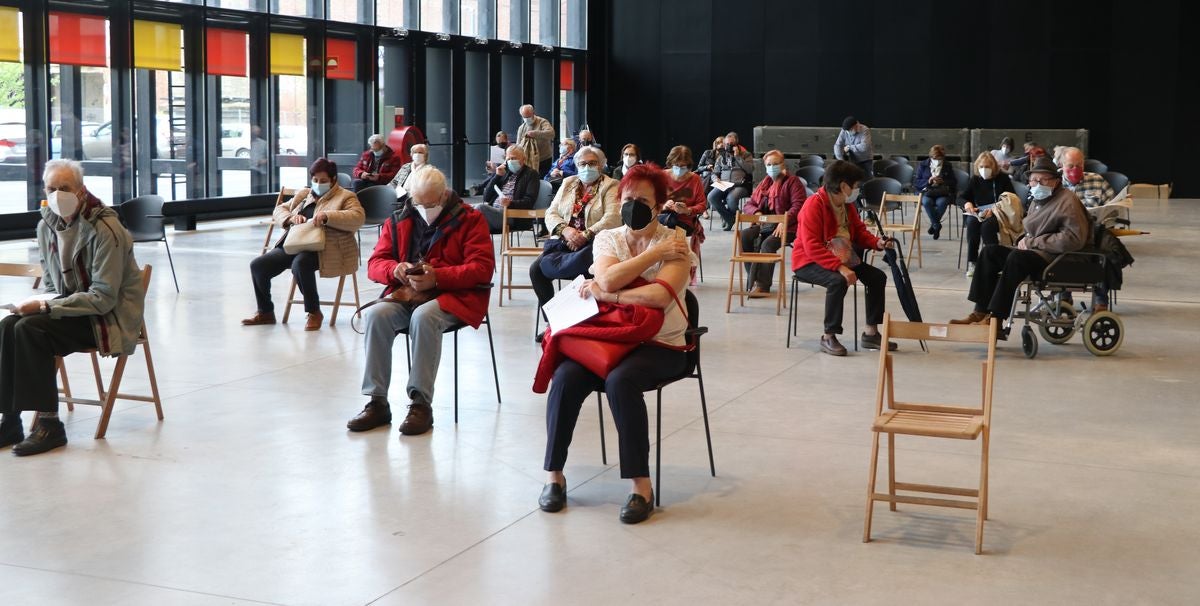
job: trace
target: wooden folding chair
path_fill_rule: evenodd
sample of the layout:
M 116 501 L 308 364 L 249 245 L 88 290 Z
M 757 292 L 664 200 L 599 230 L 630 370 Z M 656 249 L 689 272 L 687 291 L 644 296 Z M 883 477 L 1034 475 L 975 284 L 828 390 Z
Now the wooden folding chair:
M 774 224 L 782 224 L 786 234 L 787 214 L 771 215 L 754 214 L 749 215 L 738 212 L 735 219 L 728 292 L 727 299 L 726 312 L 730 314 L 732 297 L 738 294 L 740 307 L 745 305 L 745 297 L 750 294 L 745 288 L 744 263 L 778 263 L 778 287 L 772 297 L 776 299 L 776 315 L 785 306 L 784 299 L 786 264 L 786 242 L 781 242 L 780 249 L 774 253 L 746 252 L 741 250 L 740 232 L 744 225 L 757 224 L 764 230 L 775 230 Z M 736 270 L 738 288 L 734 289 L 734 276 Z
M 882 330 L 882 344 L 891 339 L 975 343 L 987 346 L 987 358 L 982 364 L 982 398 L 979 407 L 897 401 L 894 394 L 893 357 L 886 347 L 881 348 L 876 400 L 876 415 L 872 426 L 873 438 L 867 494 L 863 541 L 869 543 L 874 502 L 887 501 L 891 510 L 896 512 L 896 503 L 902 503 L 976 510 L 975 554 L 982 553 L 983 527 L 987 517 L 988 483 L 988 463 L 995 364 L 995 336 L 999 323 L 994 317 L 988 325 L 967 325 L 937 324 L 890 321 L 890 314 L 885 314 Z M 942 438 L 974 440 L 982 436 L 979 484 L 977 488 L 966 488 L 898 482 L 895 477 L 895 438 L 897 434 Z M 888 435 L 888 493 L 875 492 L 880 432 Z M 898 495 L 898 491 L 974 498 L 970 500 Z
M 98 349 L 91 349 L 80 352 L 90 354 L 99 399 L 86 399 L 72 396 L 68 385 L 65 380 L 65 365 L 62 357 L 57 360 L 64 383 L 60 402 L 66 403 L 69 410 L 73 411 L 75 404 L 98 406 L 103 410 L 94 438 L 104 439 L 115 402 L 119 399 L 154 403 L 158 421 L 163 421 L 163 413 L 152 358 L 148 335 L 144 320 L 136 344 L 141 347 L 146 363 L 151 392 L 150 396 L 121 393 L 120 388 L 129 355 L 118 355 L 107 389 L 104 384 L 100 369 Z M 152 269 L 149 264 L 142 269 L 142 283 L 144 290 L 148 291 Z
M 268 223 L 268 229 L 265 236 L 261 254 L 265 254 L 271 246 L 271 240 L 275 226 L 273 218 Z M 294 189 L 282 188 L 278 195 L 275 207 L 277 207 L 294 196 L 297 191 Z
M 338 283 L 334 300 L 319 300 L 319 306 L 332 306 L 332 313 L 329 323 L 331 327 L 335 325 L 340 308 L 345 306 L 357 310 L 360 306 L 360 295 L 356 272 L 338 276 Z M 296 298 L 297 282 L 293 276 L 287 299 L 281 323 L 287 323 L 290 317 L 290 310 L 294 304 L 304 304 L 303 298 Z M 354 303 L 341 301 L 347 276 L 351 279 L 354 298 Z
M 22 277 L 33 278 L 34 280 L 32 287 L 35 291 L 40 287 L 43 277 L 43 270 L 41 264 L 7 263 L 0 263 L 0 276 Z M 60 358 L 57 362 L 59 373 L 61 386 L 58 390 L 60 394 L 70 395 L 69 381 L 63 364 Z
M 898 233 L 903 234 L 908 233 L 912 235 L 908 243 L 908 251 L 904 257 L 911 260 L 914 243 L 917 250 L 918 267 L 923 267 L 920 238 L 921 216 L 921 196 L 917 194 L 889 194 L 884 192 L 881 199 L 878 215 L 879 222 L 878 229 L 878 235 L 883 236 Z M 893 223 L 887 218 L 891 215 L 888 211 L 889 203 L 898 206 L 904 217 L 904 205 L 912 203 L 914 206 L 911 223 Z M 876 251 L 871 251 L 873 256 Z
M 498 268 L 498 304 L 503 307 L 504 293 L 507 287 L 509 301 L 512 299 L 512 290 L 517 289 L 532 289 L 532 285 L 513 285 L 513 262 L 516 257 L 534 258 L 539 257 L 544 249 L 540 246 L 531 246 L 525 247 L 512 245 L 509 219 L 521 219 L 544 220 L 546 213 L 546 209 L 515 209 L 504 207 L 502 218 L 502 230 L 500 236 L 500 248 Z

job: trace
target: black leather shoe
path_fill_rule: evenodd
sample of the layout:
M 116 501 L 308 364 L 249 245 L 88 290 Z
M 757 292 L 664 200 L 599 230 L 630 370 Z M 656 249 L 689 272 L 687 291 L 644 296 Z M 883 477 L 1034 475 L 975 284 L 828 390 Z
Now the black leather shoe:
M 370 430 L 391 423 L 392 417 L 389 404 L 384 400 L 373 399 L 369 401 L 361 412 L 347 423 L 347 427 L 350 431 L 357 432 L 361 432 Z
M 654 508 L 654 497 L 652 492 L 649 500 L 636 493 L 631 493 L 628 498 L 626 504 L 621 508 L 619 518 L 622 523 L 631 524 L 636 524 L 648 519 Z
M 432 429 L 433 425 L 432 409 L 430 405 L 413 401 L 408 408 L 408 412 L 404 421 L 400 426 L 399 431 L 402 435 L 413 436 L 425 433 Z
M 566 491 L 565 484 L 561 485 L 557 483 L 552 482 L 545 485 L 538 501 L 540 510 L 551 513 L 560 511 L 566 506 Z
M 40 454 L 67 445 L 67 439 L 63 423 L 57 419 L 40 418 L 37 423 L 36 427 L 28 438 L 14 446 L 12 451 L 15 456 L 26 456 Z
M 882 343 L 882 335 L 878 332 L 873 335 L 867 335 L 866 333 L 862 333 L 860 340 L 864 349 L 871 350 L 880 350 Z M 897 343 L 889 340 L 888 345 L 888 351 L 896 351 L 898 347 Z
M 22 422 L 18 414 L 4 415 L 4 419 L 0 424 L 0 448 L 11 446 L 22 442 L 25 438 Z

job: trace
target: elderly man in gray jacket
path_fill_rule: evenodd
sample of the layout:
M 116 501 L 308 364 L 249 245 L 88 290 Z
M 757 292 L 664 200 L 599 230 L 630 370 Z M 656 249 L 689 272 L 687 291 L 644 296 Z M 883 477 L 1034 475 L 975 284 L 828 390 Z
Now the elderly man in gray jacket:
M 547 119 L 536 115 L 533 105 L 525 104 L 518 110 L 523 120 L 517 131 L 517 145 L 524 148 L 531 147 L 536 150 L 537 158 L 535 165 L 532 159 L 532 154 L 527 153 L 530 165 L 538 170 L 539 177 L 544 177 L 548 172 L 553 162 L 555 155 L 553 146 L 555 141 L 555 129 Z
M 59 420 L 55 357 L 95 348 L 105 357 L 133 353 L 143 320 L 144 292 L 130 234 L 122 225 L 117 214 L 84 188 L 81 164 L 71 160 L 52 160 L 46 164 L 44 175 L 48 205 L 42 208 L 37 233 L 46 293 L 53 298 L 35 297 L 10 307 L 13 313 L 0 322 L 0 447 L 13 445 L 14 456 L 39 454 L 65 445 L 67 440 L 63 423 Z M 39 413 L 35 431 L 25 438 L 20 413 L 27 410 Z
M 951 320 L 951 324 L 987 324 L 993 316 L 1004 322 L 1009 317 L 1015 293 L 1021 282 L 1033 276 L 1040 276 L 1056 255 L 1081 250 L 1089 243 L 1089 219 L 1082 204 L 1074 193 L 1062 186 L 1061 176 L 1050 159 L 1043 157 L 1038 159 L 1030 171 L 1029 186 L 1034 200 L 1023 221 L 1024 234 L 1013 249 L 999 244 L 983 248 L 971 285 L 968 299 L 975 303 L 974 311 L 965 319 Z
M 873 176 L 873 158 L 874 154 L 870 128 L 852 116 L 848 116 L 843 120 L 842 129 L 835 142 L 834 153 L 836 159 L 849 161 L 856 164 L 865 171 L 868 179 Z

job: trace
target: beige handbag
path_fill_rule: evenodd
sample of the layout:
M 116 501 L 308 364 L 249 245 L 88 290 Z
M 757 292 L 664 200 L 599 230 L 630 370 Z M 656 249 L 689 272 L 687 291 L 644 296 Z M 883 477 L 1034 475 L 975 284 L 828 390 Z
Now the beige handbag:
M 324 251 L 326 240 L 324 227 L 311 220 L 304 223 L 294 225 L 287 231 L 283 243 L 284 252 L 291 255 L 307 251 Z

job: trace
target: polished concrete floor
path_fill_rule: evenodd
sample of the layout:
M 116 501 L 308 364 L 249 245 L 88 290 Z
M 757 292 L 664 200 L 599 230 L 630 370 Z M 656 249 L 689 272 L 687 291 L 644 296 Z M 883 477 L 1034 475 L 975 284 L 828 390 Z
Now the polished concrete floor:
M 698 288 L 706 335 L 703 360 L 718 476 L 709 477 L 696 383 L 667 388 L 663 419 L 663 507 L 644 525 L 623 526 L 616 515 L 629 487 L 616 470 L 615 435 L 607 412 L 609 465 L 602 465 L 595 407 L 584 408 L 568 465 L 569 507 L 558 515 L 539 512 L 545 398 L 529 390 L 539 351 L 532 341 L 533 305 L 529 290 L 492 311 L 504 404 L 495 404 L 485 332 L 464 331 L 460 338 L 460 422 L 452 423 L 451 340 L 446 341 L 431 434 L 401 439 L 393 427 L 352 435 L 343 424 L 361 408 L 362 340 L 344 320 L 313 334 L 302 331 L 302 315 L 283 326 L 246 328 L 237 321 L 254 310 L 247 265 L 262 244 L 261 220 L 204 223 L 199 231 L 169 235 L 182 293 L 175 294 L 163 245 L 138 244 L 138 260 L 156 266 L 146 314 L 166 417 L 160 424 L 147 404 L 121 404 L 104 440 L 92 440 L 98 411 L 82 408 L 67 416 L 69 447 L 33 458 L 0 457 L 0 604 L 604 604 L 893 603 L 1194 604 L 1200 601 L 1200 288 L 1191 277 L 1200 251 L 1200 201 L 1138 201 L 1134 224 L 1153 234 L 1125 240 L 1136 258 L 1118 302 L 1128 336 L 1116 356 L 1093 358 L 1077 339 L 1026 360 L 1014 338 L 999 350 L 991 467 L 991 505 L 983 556 L 973 556 L 974 512 L 905 506 L 895 513 L 876 507 L 873 544 L 861 543 L 877 356 L 863 352 L 838 359 L 818 353 L 823 291 L 801 289 L 798 338 L 785 350 L 786 317 L 761 300 L 724 314 L 730 234 L 714 233 L 704 245 L 706 279 Z M 935 343 L 927 355 L 907 342 L 896 360 L 900 392 L 948 400 L 978 398 L 978 356 L 971 349 Z M 976 480 L 978 444 L 901 437 L 897 457 L 900 480 L 970 485 Z M 924 267 L 912 271 L 924 316 L 941 321 L 967 313 L 966 280 L 956 266 L 958 241 L 925 239 Z M 26 261 L 35 253 L 29 242 L 0 244 L 0 261 Z M 68 360 L 73 386 L 82 393 L 92 381 L 85 359 Z M 5 301 L 24 296 L 29 282 L 7 277 L 0 284 Z M 126 373 L 126 387 L 145 389 L 145 367 L 139 360 Z M 396 381 L 404 382 L 403 355 L 397 355 Z M 281 276 L 274 291 L 282 299 L 289 283 Z M 376 296 L 361 271 L 364 298 Z

